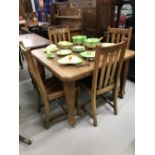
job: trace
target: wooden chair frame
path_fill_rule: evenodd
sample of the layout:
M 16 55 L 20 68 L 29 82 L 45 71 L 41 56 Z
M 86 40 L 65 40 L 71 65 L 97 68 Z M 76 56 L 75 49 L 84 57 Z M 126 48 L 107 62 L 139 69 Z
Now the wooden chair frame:
M 115 45 L 108 47 L 104 47 L 101 45 L 97 45 L 96 49 L 96 53 L 94 63 L 94 69 L 92 79 L 92 83 L 90 88 L 88 88 L 89 86 L 87 85 L 86 87 L 85 83 L 81 84 L 81 86 L 85 91 L 91 95 L 92 114 L 94 123 L 94 126 L 97 126 L 96 107 L 96 98 L 99 94 L 100 95 L 103 97 L 102 95 L 107 92 L 109 91 L 113 91 L 113 100 L 114 104 L 108 102 L 114 109 L 114 114 L 117 114 L 117 103 L 118 85 L 118 81 L 120 74 L 126 49 L 127 43 L 127 39 L 124 39 L 124 41 Z
M 54 29 L 54 30 L 49 28 L 48 31 L 49 38 L 52 43 L 56 44 L 60 41 L 71 41 L 70 29 L 68 27 L 66 28 L 58 29 Z
M 129 48 L 131 39 L 132 31 L 133 28 L 132 27 L 128 28 L 123 29 L 125 28 L 112 28 L 109 26 L 108 25 L 107 32 L 106 41 L 109 42 L 110 42 L 110 37 L 111 39 L 112 44 L 113 43 L 118 43 L 124 40 L 124 38 L 125 38 L 129 39 L 127 41 L 127 49 Z M 111 37 L 110 36 L 111 34 Z
M 29 70 L 33 78 L 33 80 L 34 78 L 37 84 L 37 87 L 39 90 L 40 95 L 43 97 L 44 104 L 45 110 L 45 128 L 49 128 L 49 124 L 51 119 L 50 116 L 49 101 L 59 98 L 64 96 L 63 86 L 62 88 L 61 85 L 55 88 L 57 89 L 55 90 L 54 90 L 50 93 L 46 87 L 45 88 L 45 83 L 42 79 L 37 65 L 32 56 L 31 51 L 30 49 L 27 49 L 24 47 L 22 42 L 19 43 L 21 51 L 25 57 Z M 58 81 L 54 76 L 53 78 L 54 82 L 50 83 L 50 85 L 52 86 L 53 90 L 54 88 L 55 85 L 56 87 L 59 83 Z

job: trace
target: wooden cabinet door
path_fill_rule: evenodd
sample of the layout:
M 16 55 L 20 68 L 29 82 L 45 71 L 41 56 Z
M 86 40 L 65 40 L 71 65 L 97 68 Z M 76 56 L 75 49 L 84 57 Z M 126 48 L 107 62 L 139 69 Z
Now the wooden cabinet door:
M 114 26 L 114 12 L 115 8 L 114 4 L 114 0 L 97 0 L 96 7 L 96 20 L 97 28 L 96 32 L 97 30 L 97 35 L 101 35 L 99 36 L 103 35 L 104 31 L 107 29 L 108 25 L 113 26 Z

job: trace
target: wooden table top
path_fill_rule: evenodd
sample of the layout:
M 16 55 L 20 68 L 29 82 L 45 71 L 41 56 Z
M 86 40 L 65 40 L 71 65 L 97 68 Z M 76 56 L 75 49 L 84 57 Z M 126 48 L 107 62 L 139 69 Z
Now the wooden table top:
M 70 81 L 74 81 L 79 80 L 92 74 L 94 66 L 94 62 L 90 62 L 90 65 L 86 66 L 76 67 L 78 66 L 70 65 L 61 65 L 57 63 L 57 60 L 62 58 L 56 55 L 55 58 L 51 59 L 46 58 L 46 54 L 43 51 L 43 47 L 42 49 L 38 49 L 34 50 L 31 51 L 33 56 L 42 64 L 47 68 L 56 76 L 62 81 L 66 81 L 66 82 Z M 135 53 L 135 52 L 130 50 L 126 50 L 125 57 L 124 56 L 124 61 L 128 60 L 133 57 L 134 57 Z M 84 60 L 84 64 L 86 61 L 87 60 Z
M 34 49 L 44 47 L 48 45 L 49 44 L 49 40 L 40 36 L 36 34 L 32 33 L 33 34 L 23 34 L 19 35 L 19 41 L 22 41 L 25 47 L 27 48 Z

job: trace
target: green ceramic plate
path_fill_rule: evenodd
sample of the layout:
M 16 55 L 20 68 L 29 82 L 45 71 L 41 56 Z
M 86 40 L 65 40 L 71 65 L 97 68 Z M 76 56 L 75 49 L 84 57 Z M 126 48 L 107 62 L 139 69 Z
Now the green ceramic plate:
M 58 47 L 54 44 L 50 44 L 52 45 L 48 45 L 44 50 L 45 53 L 48 53 L 57 51 L 59 48 L 56 48 Z
M 83 60 L 77 56 L 73 55 L 69 55 L 67 56 L 66 56 L 58 60 L 58 63 L 63 65 L 70 64 L 78 64 L 82 63 Z
M 61 56 L 67 55 L 72 53 L 72 51 L 68 49 L 64 49 L 57 51 L 58 56 L 59 55 L 63 55 Z
M 75 52 L 81 52 L 85 50 L 85 47 L 83 46 L 77 46 L 79 45 L 72 47 L 72 50 Z
M 61 41 L 57 43 L 59 44 L 58 45 L 62 48 L 68 48 L 72 46 L 74 44 L 72 42 L 66 41 Z
M 85 58 L 94 58 L 95 56 L 95 51 L 83 51 L 85 52 L 81 52 L 80 55 L 81 56 Z

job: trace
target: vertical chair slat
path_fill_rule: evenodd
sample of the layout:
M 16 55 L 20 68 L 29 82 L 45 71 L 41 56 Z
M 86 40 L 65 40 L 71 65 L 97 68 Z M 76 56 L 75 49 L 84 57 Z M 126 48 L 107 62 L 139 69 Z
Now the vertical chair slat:
M 106 75 L 104 83 L 104 87 L 106 87 L 108 83 L 111 70 L 113 61 L 113 58 L 115 53 L 113 52 L 109 54 L 109 59 L 107 69 Z
M 126 38 L 126 35 L 124 33 L 121 38 L 121 42 L 122 41 Z
M 112 34 L 112 38 L 111 42 L 114 43 L 115 43 L 115 41 L 116 37 L 115 39 L 116 34 L 114 33 Z
M 58 37 L 58 41 L 62 41 L 61 36 L 63 35 L 60 33 L 56 36 Z
M 67 40 L 66 39 L 66 36 L 63 32 L 62 37 L 63 41 Z
M 120 42 L 120 33 L 117 34 L 116 43 L 118 43 Z
M 68 30 L 67 34 L 68 32 L 68 41 L 72 41 L 71 40 L 70 30 Z
M 115 56 L 114 60 L 111 74 L 110 78 L 110 82 L 109 82 L 111 85 L 114 80 L 114 73 L 115 75 L 116 68 L 118 61 L 120 53 L 121 52 L 117 51 L 115 52 Z
M 54 40 L 55 45 L 58 41 L 57 42 L 57 37 L 58 36 L 54 35 L 53 34 Z
M 108 54 L 106 54 L 103 56 L 103 60 L 101 61 L 103 61 L 101 69 L 100 77 L 99 82 L 99 89 L 101 89 L 103 85 L 104 77 L 106 69 L 107 62 Z
M 109 42 L 110 37 L 109 34 L 110 36 L 109 31 L 110 27 L 109 25 L 107 29 L 106 42 Z

